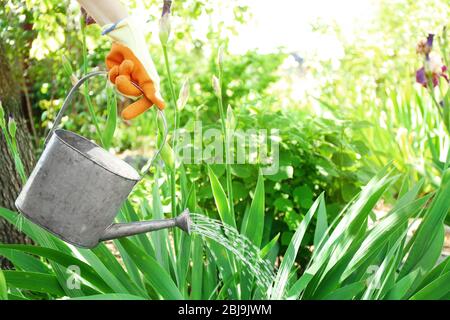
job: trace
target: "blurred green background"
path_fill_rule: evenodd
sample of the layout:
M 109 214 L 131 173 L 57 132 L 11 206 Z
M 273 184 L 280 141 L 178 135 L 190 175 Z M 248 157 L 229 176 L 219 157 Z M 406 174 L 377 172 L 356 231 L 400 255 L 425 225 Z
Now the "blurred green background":
M 180 112 L 180 127 L 192 132 L 195 120 L 201 120 L 204 127 L 220 127 L 216 98 L 211 83 L 212 74 L 217 74 L 216 56 L 220 47 L 224 49 L 223 104 L 232 108 L 239 129 L 261 128 L 281 130 L 280 172 L 265 179 L 265 215 L 264 244 L 280 233 L 279 254 L 284 253 L 297 227 L 316 198 L 325 190 L 329 222 L 354 197 L 373 175 L 391 161 L 396 172 L 404 174 L 409 184 L 425 179 L 419 194 L 426 195 L 439 186 L 449 147 L 449 135 L 427 90 L 415 82 L 415 72 L 423 64 L 416 52 L 416 43 L 430 32 L 438 35 L 434 50 L 449 58 L 440 45 L 447 40 L 444 28 L 450 15 L 448 0 L 344 1 L 209 1 L 187 0 L 174 2 L 171 20 L 172 26 L 169 61 L 177 94 L 185 80 L 189 78 L 190 94 L 186 105 Z M 51 126 L 73 80 L 94 69 L 105 69 L 104 59 L 110 46 L 97 24 L 86 26 L 76 1 L 45 0 L 7 1 L 0 9 L 0 37 L 4 52 L 13 67 L 11 77 L 17 79 L 25 117 L 36 155 L 41 151 L 43 139 Z M 119 121 L 109 149 L 120 157 L 135 160 L 151 157 L 156 145 L 155 112 L 148 112 L 131 122 Z M 157 29 L 162 1 L 124 1 L 132 11 L 148 20 L 148 45 L 160 75 L 163 95 L 170 102 L 170 91 Z M 258 166 L 231 165 L 236 219 L 240 225 L 251 203 L 258 178 Z M 196 185 L 198 207 L 212 216 L 218 216 L 206 166 L 185 164 L 177 174 L 181 184 L 185 176 Z M 63 122 L 64 127 L 98 141 L 86 97 L 80 94 Z M 85 92 L 94 105 L 100 127 L 106 126 L 108 94 L 103 80 L 93 80 Z M 142 199 L 151 204 L 153 177 L 149 177 L 134 190 L 130 203 L 145 216 Z M 315 228 L 309 228 L 297 262 L 301 265 L 310 258 Z M 385 213 L 399 195 L 402 184 L 400 179 L 376 208 Z M 171 191 L 168 180 L 161 183 L 162 207 L 167 215 L 171 210 Z M 225 165 L 211 165 L 222 186 L 226 184 Z M 173 107 L 166 111 L 170 126 L 173 126 Z M 118 97 L 119 112 L 128 101 Z M 441 92 L 446 92 L 447 84 L 441 80 Z M 183 192 L 179 185 L 175 191 L 179 194 Z

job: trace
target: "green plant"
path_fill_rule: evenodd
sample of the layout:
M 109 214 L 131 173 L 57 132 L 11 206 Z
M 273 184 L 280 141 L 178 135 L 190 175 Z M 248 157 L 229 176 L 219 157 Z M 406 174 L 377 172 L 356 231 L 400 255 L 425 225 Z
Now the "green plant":
M 320 114 L 332 114 L 331 118 L 340 121 L 359 121 L 363 119 L 370 125 L 360 131 L 360 137 L 365 141 L 367 148 L 361 155 L 367 167 L 381 168 L 392 159 L 399 171 L 408 175 L 413 182 L 425 177 L 424 190 L 432 190 L 440 184 L 441 173 L 447 156 L 445 145 L 448 135 L 442 126 L 440 112 L 427 89 L 415 83 L 415 71 L 421 67 L 416 51 L 417 41 L 432 30 L 441 30 L 448 23 L 447 18 L 450 9 L 445 2 L 424 0 L 419 3 L 408 0 L 402 0 L 395 3 L 388 1 L 377 2 L 378 13 L 371 23 L 356 31 L 349 39 L 338 26 L 318 24 L 315 32 L 334 35 L 341 43 L 343 52 L 337 63 L 334 55 L 324 61 L 311 61 L 308 65 L 312 72 L 319 88 L 302 106 L 316 105 Z M 448 50 L 444 49 L 449 36 L 439 32 L 439 46 L 443 58 L 448 60 Z M 441 89 L 445 95 L 446 85 L 443 79 Z M 439 12 L 438 16 L 431 12 Z M 431 15 L 434 19 L 426 19 Z M 436 42 L 435 50 L 439 49 Z
M 305 219 L 301 223 L 292 241 L 281 266 L 272 293 L 272 298 L 317 299 L 448 299 L 450 287 L 447 281 L 449 275 L 448 258 L 442 262 L 437 264 L 443 246 L 444 236 L 444 220 L 450 208 L 448 200 L 450 193 L 450 170 L 444 173 L 441 186 L 434 194 L 429 194 L 421 198 L 416 198 L 423 182 L 415 185 L 409 189 L 404 185 L 400 197 L 389 212 L 373 225 L 369 227 L 370 214 L 375 204 L 392 185 L 398 177 L 393 177 L 383 170 L 368 183 L 357 197 L 340 213 L 340 217 L 334 220 L 328 229 L 316 228 L 320 241 L 314 248 L 313 255 L 304 272 L 299 276 L 292 270 L 294 257 L 297 253 L 305 229 L 314 213 L 326 216 L 323 196 L 318 198 Z M 419 228 L 412 238 L 407 240 L 408 220 L 422 218 Z
M 25 232 L 37 245 L 0 244 L 0 253 L 13 263 L 15 270 L 0 271 L 0 299 L 263 299 L 449 299 L 450 259 L 437 262 L 443 246 L 444 222 L 449 213 L 450 173 L 440 156 L 446 138 L 437 129 L 441 119 L 432 107 L 424 89 L 413 88 L 409 81 L 412 57 L 400 54 L 410 39 L 412 19 L 404 19 L 401 27 L 409 32 L 395 34 L 395 42 L 383 49 L 364 42 L 345 44 L 345 56 L 338 71 L 326 62 L 313 75 L 324 80 L 319 96 L 304 102 L 318 104 L 322 111 L 313 115 L 308 106 L 300 110 L 297 105 L 281 110 L 276 107 L 278 98 L 271 87 L 280 77 L 276 71 L 288 55 L 281 52 L 263 55 L 253 51 L 225 58 L 220 48 L 216 59 L 204 55 L 209 51 L 216 52 L 216 43 L 222 43 L 225 51 L 228 42 L 211 25 L 206 41 L 192 38 L 190 23 L 185 23 L 173 34 L 176 43 L 161 35 L 162 57 L 155 55 L 155 61 L 164 61 L 163 89 L 170 97 L 167 112 L 171 127 L 192 131 L 195 120 L 202 119 L 205 125 L 220 128 L 227 156 L 230 149 L 245 148 L 249 145 L 230 145 L 231 130 L 253 128 L 280 129 L 280 171 L 272 176 L 263 176 L 259 165 L 187 164 L 173 159 L 172 148 L 168 147 L 157 161 L 164 166 L 152 170 L 137 186 L 118 214 L 117 222 L 157 219 L 175 215 L 183 209 L 208 216 L 234 228 L 258 248 L 260 256 L 270 261 L 276 272 L 272 286 L 265 292 L 242 259 L 213 239 L 166 230 L 101 244 L 92 250 L 79 249 L 67 244 L 9 210 L 0 207 L 0 216 Z M 78 24 L 78 16 L 65 18 L 65 5 L 49 0 L 40 9 L 47 19 L 33 19 L 38 12 L 30 7 L 13 6 L 0 9 L 0 27 L 5 24 L 4 16 L 25 12 L 27 21 L 36 21 L 37 44 L 46 54 L 28 70 L 34 80 L 32 98 L 40 108 L 41 131 L 50 125 L 70 83 L 101 63 L 108 47 L 97 31 Z M 151 110 L 130 124 L 117 122 L 117 110 L 122 103 L 103 83 L 95 82 L 84 88 L 63 126 L 97 140 L 102 146 L 121 152 L 129 148 L 155 148 L 154 131 L 162 131 Z M 14 140 L 14 119 L 7 124 L 1 113 L 0 126 L 23 182 L 26 178 Z M 176 9 L 193 19 L 211 12 L 213 5 L 199 1 L 184 1 Z M 63 42 L 68 45 L 58 51 L 47 46 L 51 37 L 60 32 L 60 25 L 68 25 Z M 182 97 L 185 85 L 176 99 L 177 84 L 188 73 L 194 95 Z M 374 215 L 374 207 L 383 200 L 393 205 L 381 218 Z M 383 14 L 383 31 L 397 29 L 396 18 Z M 375 174 L 392 157 L 394 166 L 407 176 L 402 179 L 386 168 Z M 9 32 L 5 36 L 23 43 L 29 35 Z M 411 12 L 420 12 L 414 1 L 404 0 Z M 420 222 L 418 230 L 409 236 L 412 220 Z M 244 9 L 237 6 L 235 13 L 242 24 Z M 384 68 L 385 61 L 397 61 L 397 67 Z M 76 57 L 83 56 L 82 66 L 74 69 Z M 95 51 L 88 46 L 92 40 L 98 45 Z M 368 59 L 365 53 L 374 50 L 374 58 Z M 218 75 L 211 88 L 211 74 Z M 20 25 L 18 19 L 10 19 L 13 25 Z M 386 116 L 385 125 L 376 125 Z M 177 146 L 174 134 L 170 145 Z M 405 14 L 399 7 L 394 13 Z M 99 111 L 94 107 L 106 105 Z M 46 62 L 49 70 L 41 67 Z

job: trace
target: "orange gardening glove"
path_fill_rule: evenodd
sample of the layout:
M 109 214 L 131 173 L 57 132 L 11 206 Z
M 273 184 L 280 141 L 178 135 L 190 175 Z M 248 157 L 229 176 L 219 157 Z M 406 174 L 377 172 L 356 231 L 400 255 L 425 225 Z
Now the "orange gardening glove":
M 141 31 L 143 28 L 139 26 L 138 22 L 129 17 L 112 26 L 106 26 L 106 31 L 104 31 L 113 41 L 111 49 L 106 58 L 106 65 L 109 72 L 109 81 L 115 86 L 117 91 L 123 95 L 136 100 L 122 111 L 122 118 L 126 120 L 133 119 L 148 109 L 154 104 L 160 109 L 165 108 L 165 103 L 159 92 L 159 77 L 150 55 L 147 49 L 144 36 Z

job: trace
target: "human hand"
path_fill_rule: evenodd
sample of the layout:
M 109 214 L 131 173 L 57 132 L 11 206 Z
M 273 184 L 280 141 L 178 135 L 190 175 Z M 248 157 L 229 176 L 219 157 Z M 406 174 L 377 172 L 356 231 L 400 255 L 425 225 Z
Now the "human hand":
M 106 58 L 106 65 L 109 72 L 108 79 L 116 87 L 117 91 L 123 95 L 136 100 L 122 111 L 122 117 L 126 120 L 133 119 L 148 109 L 154 104 L 160 109 L 165 108 L 165 103 L 159 92 L 159 77 L 151 57 L 146 46 L 145 39 L 138 22 L 129 17 L 114 25 L 105 26 L 104 34 L 108 35 L 113 41 L 110 51 Z

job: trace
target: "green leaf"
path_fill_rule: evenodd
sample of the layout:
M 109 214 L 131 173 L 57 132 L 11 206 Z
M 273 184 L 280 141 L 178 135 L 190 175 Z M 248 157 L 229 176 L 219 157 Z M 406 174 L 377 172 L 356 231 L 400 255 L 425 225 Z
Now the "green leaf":
M 142 295 L 146 297 L 148 297 L 147 292 L 146 294 L 145 286 L 138 268 L 136 266 L 131 259 L 126 251 L 122 246 L 117 240 L 114 240 L 114 244 L 118 250 L 122 259 L 126 269 L 126 273 L 128 274 L 129 278 L 128 283 L 135 285 L 137 289 L 142 291 Z
M 176 263 L 178 275 L 177 280 L 178 278 L 178 287 L 186 289 L 187 287 L 187 279 L 186 281 L 189 266 L 191 251 L 191 245 L 192 243 L 191 236 L 184 232 L 181 234 L 181 238 L 177 255 L 177 261 Z
M 438 264 L 433 270 L 429 272 L 425 278 L 417 289 L 418 290 L 422 289 L 424 287 L 436 279 L 443 274 L 450 271 L 450 256 L 448 256 L 445 260 Z
M 272 175 L 267 175 L 267 178 L 270 180 L 277 182 L 288 179 L 292 179 L 293 177 L 294 170 L 293 166 L 280 166 L 279 169 L 276 174 Z
M 143 297 L 134 295 L 126 294 L 112 293 L 110 294 L 91 295 L 87 296 L 70 299 L 72 300 L 145 300 Z
M 3 273 L 2 269 L 0 269 L 0 300 L 8 300 L 7 286 L 5 277 Z
M 160 296 L 164 299 L 179 300 L 184 298 L 165 269 L 161 267 L 155 259 L 148 255 L 130 240 L 122 237 L 119 241 L 124 248 L 128 253 L 130 257 L 142 273 L 147 281 Z
M 450 292 L 450 271 L 445 273 L 430 283 L 410 298 L 412 300 L 435 300 L 440 299 L 445 296 Z
M 0 256 L 4 256 L 10 261 L 11 261 L 14 266 L 16 270 L 43 273 L 51 273 L 51 270 L 42 261 L 37 258 L 25 253 L 15 250 L 8 249 L 4 249 L 0 248 Z
M 167 270 L 169 270 L 169 253 L 167 248 L 168 238 L 168 234 L 167 230 L 159 230 L 150 234 L 155 248 L 156 260 Z M 160 196 L 158 183 L 153 183 L 152 191 L 152 195 L 153 219 L 164 219 L 163 207 L 161 201 L 161 196 Z
M 70 266 L 75 265 L 80 268 L 80 276 L 82 277 L 100 290 L 107 292 L 111 292 L 111 289 L 99 275 L 93 270 L 91 266 L 80 260 L 76 258 L 53 249 L 45 248 L 36 246 L 26 245 L 12 244 L 8 245 L 4 244 L 0 244 L 0 250 L 5 249 L 20 251 L 39 256 L 53 261 L 57 263 L 66 268 Z
M 392 286 L 395 280 L 396 273 L 401 255 L 401 247 L 404 243 L 407 232 L 407 222 L 404 226 L 398 236 L 395 231 L 391 237 L 389 237 L 396 241 L 391 245 L 392 241 L 386 246 L 391 248 L 385 253 L 381 253 L 384 257 L 380 266 L 376 266 L 374 274 L 366 279 L 368 286 L 361 298 L 363 300 L 375 299 L 376 300 L 380 298 L 385 292 L 387 286 Z M 359 270 L 359 274 L 363 273 L 371 273 L 369 268 L 374 266 L 371 261 L 367 261 Z
M 273 204 L 277 210 L 281 212 L 285 212 L 292 211 L 293 209 L 293 204 L 291 200 L 280 197 L 281 198 L 277 198 L 273 203 Z
M 356 237 L 361 233 L 361 228 L 366 225 L 367 217 L 377 202 L 381 197 L 385 191 L 396 178 L 389 178 L 389 174 L 386 174 L 387 166 L 368 182 L 359 195 L 342 210 L 342 219 L 336 221 L 336 226 L 329 237 L 314 254 L 311 264 L 308 268 L 307 272 L 314 275 L 328 262 L 326 271 L 330 270 L 339 259 L 346 253 Z
M 326 209 L 325 200 L 320 203 L 318 210 L 316 226 L 314 236 L 314 241 L 313 243 L 315 248 L 317 249 L 321 241 L 326 241 L 328 236 L 327 233 L 328 226 L 327 217 L 327 213 Z
M 293 266 L 304 235 L 309 224 L 318 207 L 319 203 L 323 201 L 324 197 L 322 193 L 317 199 L 311 207 L 299 225 L 289 245 L 281 264 L 276 277 L 272 290 L 271 295 L 271 299 L 282 299 L 284 295 L 288 281 L 288 277 L 291 270 Z
M 399 280 L 395 284 L 389 291 L 386 295 L 384 299 L 391 300 L 399 300 L 404 298 L 410 288 L 416 280 L 417 277 L 420 271 L 421 270 L 415 270 Z
M 313 202 L 313 195 L 314 197 L 312 190 L 307 185 L 303 185 L 294 189 L 293 193 L 295 201 L 300 204 L 301 208 L 309 209 Z
M 232 254 L 223 246 L 212 239 L 207 242 L 210 254 L 213 258 L 219 270 L 222 280 L 225 281 L 233 277 L 237 270 L 234 267 L 234 260 Z M 230 287 L 231 293 L 231 298 L 235 299 L 239 298 L 237 285 Z
M 107 116 L 106 125 L 103 134 L 102 141 L 103 139 L 103 146 L 105 149 L 109 149 L 113 138 L 116 127 L 117 119 L 117 106 L 116 95 L 113 89 L 107 84 L 106 86 L 107 98 Z
M 202 241 L 200 237 L 196 235 L 192 235 L 193 243 L 192 262 L 191 285 L 191 299 L 198 300 L 202 298 L 203 271 L 204 264 L 203 261 L 203 245 Z
M 103 243 L 95 248 L 90 250 L 86 249 L 79 249 L 79 252 L 100 277 L 113 289 L 113 292 L 120 293 L 130 293 L 129 289 L 122 283 L 121 283 L 117 277 L 117 273 L 114 272 L 115 268 L 114 264 L 110 264 L 102 260 L 102 256 L 97 254 L 97 253 L 101 251 L 103 247 L 110 253 Z M 129 278 L 127 280 L 131 282 Z
M 261 244 L 263 234 L 264 226 L 265 197 L 264 190 L 264 179 L 260 171 L 258 178 L 257 184 L 255 192 L 248 215 L 248 219 L 245 230 L 244 229 L 243 233 L 246 237 L 253 242 L 253 244 L 259 248 Z
M 236 224 L 234 216 L 232 216 L 229 206 L 227 197 L 225 192 L 222 186 L 211 168 L 208 165 L 208 173 L 215 202 L 218 211 L 221 218 L 222 222 L 227 224 L 236 228 Z
M 346 152 L 335 152 L 332 156 L 332 160 L 337 166 L 342 167 L 348 167 L 353 165 L 354 163 L 354 161 L 352 155 Z
M 327 300 L 350 300 L 354 298 L 361 292 L 363 291 L 365 287 L 365 283 L 363 282 L 356 282 L 339 288 L 327 295 L 322 299 Z
M 2 217 L 15 226 L 19 228 L 36 243 L 41 245 L 42 247 L 46 247 L 55 250 L 62 251 L 68 254 L 70 253 L 70 248 L 64 242 L 48 232 L 27 220 L 28 219 L 18 219 L 18 214 L 5 208 L 0 207 L 0 216 Z M 65 268 L 52 261 L 50 261 L 51 266 L 61 286 L 64 290 L 67 296 L 74 297 L 84 295 L 81 290 L 76 288 L 72 289 L 67 288 L 66 284 L 67 274 Z
M 438 250 L 437 244 L 443 242 L 443 239 L 435 238 L 438 234 L 442 237 L 443 222 L 449 211 L 450 207 L 450 184 L 450 169 L 447 169 L 443 175 L 441 185 L 434 198 L 429 210 L 425 214 L 423 219 L 416 233 L 407 259 L 400 273 L 401 277 L 411 272 L 412 270 L 420 268 L 424 271 L 430 270 L 434 265 L 437 259 L 435 254 L 426 259 L 423 257 L 429 254 L 429 250 L 434 247 L 434 251 Z
M 305 272 L 294 284 L 289 290 L 286 296 L 287 299 L 297 299 L 301 293 L 306 287 L 313 278 L 315 276 L 313 275 Z
M 52 275 L 32 272 L 12 271 L 7 270 L 3 271 L 4 275 L 9 287 L 34 291 L 45 293 L 59 297 L 65 296 L 65 292 L 60 285 L 56 277 L 57 276 Z
M 367 235 L 345 270 L 341 277 L 341 281 L 345 280 L 351 274 L 355 271 L 357 267 L 363 263 L 368 258 L 379 252 L 380 248 L 389 240 L 389 235 L 395 232 L 406 223 L 411 216 L 419 210 L 425 204 L 428 199 L 426 196 L 425 198 L 419 199 L 406 206 L 392 212 L 378 223 Z
M 260 256 L 261 258 L 265 258 L 273 247 L 274 247 L 278 240 L 280 236 L 280 233 L 278 233 L 273 239 L 262 248 L 260 252 Z

